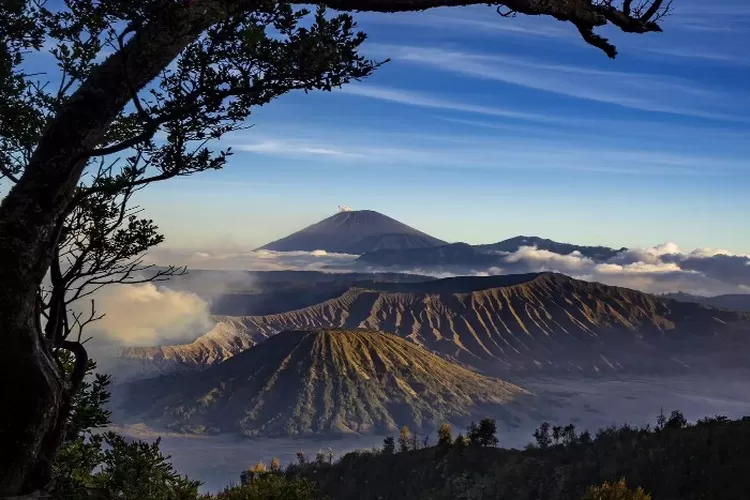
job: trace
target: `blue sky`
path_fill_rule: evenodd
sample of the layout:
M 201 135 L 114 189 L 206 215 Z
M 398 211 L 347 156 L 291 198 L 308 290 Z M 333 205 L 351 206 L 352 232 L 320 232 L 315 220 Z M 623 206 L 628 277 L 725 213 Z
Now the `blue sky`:
M 605 29 L 621 51 L 616 61 L 582 42 L 573 27 L 553 20 L 523 17 L 503 19 L 488 7 L 454 8 L 395 15 L 355 14 L 361 28 L 370 35 L 363 52 L 374 59 L 393 58 L 370 78 L 331 93 L 291 94 L 254 112 L 253 128 L 222 140 L 236 151 L 226 169 L 152 186 L 138 200 L 167 236 L 166 246 L 174 248 L 252 248 L 333 214 L 338 204 L 377 210 L 443 239 L 475 243 L 496 241 L 522 233 L 584 244 L 644 247 L 671 240 L 684 248 L 715 247 L 750 252 L 750 170 L 750 9 L 745 0 L 674 0 L 675 13 L 663 22 L 663 34 L 627 35 Z

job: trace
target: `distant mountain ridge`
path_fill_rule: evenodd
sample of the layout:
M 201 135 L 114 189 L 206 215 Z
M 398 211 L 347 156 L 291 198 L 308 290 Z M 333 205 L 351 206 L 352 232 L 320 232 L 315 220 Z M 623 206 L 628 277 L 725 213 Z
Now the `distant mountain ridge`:
M 728 294 L 708 297 L 698 296 L 682 292 L 677 293 L 671 293 L 660 295 L 664 297 L 687 302 L 692 302 L 715 308 L 736 311 L 750 312 L 750 294 Z
M 124 408 L 129 414 L 165 423 L 169 428 L 183 432 L 205 433 L 235 432 L 251 436 L 295 436 L 317 434 L 379 433 L 396 431 L 401 425 L 408 425 L 414 430 L 433 429 L 443 422 L 459 419 L 465 424 L 469 418 L 501 413 L 512 425 L 515 420 L 513 409 L 520 410 L 512 401 L 530 393 L 512 384 L 483 376 L 447 361 L 395 335 L 372 331 L 325 330 L 285 331 L 256 346 L 202 372 L 167 376 L 129 384 Z
M 581 372 L 668 369 L 672 367 L 700 365 L 717 361 L 746 363 L 737 346 L 745 348 L 750 340 L 750 314 L 717 310 L 697 304 L 671 300 L 628 289 L 581 281 L 555 273 L 451 278 L 420 283 L 381 283 L 367 289 L 352 288 L 339 297 L 302 309 L 264 316 L 218 317 L 216 327 L 189 345 L 123 348 L 121 357 L 142 363 L 153 362 L 200 368 L 222 361 L 282 331 L 315 328 L 366 328 L 392 332 L 432 351 L 491 373 L 558 370 Z M 717 351 L 717 359 L 707 355 Z
M 342 211 L 285 237 L 262 246 L 256 250 L 268 250 L 284 252 L 291 251 L 309 251 L 322 250 L 333 253 L 358 254 L 385 249 L 406 249 L 431 247 L 447 244 L 445 242 L 415 229 L 392 218 L 372 210 L 359 210 L 355 211 Z
M 563 255 L 567 255 L 576 252 L 597 262 L 604 262 L 627 250 L 627 248 L 614 249 L 602 246 L 584 246 L 558 242 L 534 236 L 518 236 L 495 243 L 475 245 L 460 242 L 425 248 L 399 249 L 385 249 L 364 253 L 354 263 L 359 266 L 392 269 L 419 269 L 420 271 L 436 269 L 464 271 L 473 270 L 484 270 L 494 267 L 502 267 L 505 263 L 505 257 L 524 247 L 533 247 Z
M 490 244 L 475 245 L 475 248 L 482 250 L 488 250 L 512 253 L 524 246 L 535 246 L 537 249 L 550 251 L 562 255 L 566 255 L 577 252 L 584 256 L 592 259 L 596 261 L 606 261 L 619 254 L 628 250 L 627 248 L 614 249 L 606 246 L 590 246 L 556 242 L 556 241 L 535 236 L 517 236 L 496 243 Z

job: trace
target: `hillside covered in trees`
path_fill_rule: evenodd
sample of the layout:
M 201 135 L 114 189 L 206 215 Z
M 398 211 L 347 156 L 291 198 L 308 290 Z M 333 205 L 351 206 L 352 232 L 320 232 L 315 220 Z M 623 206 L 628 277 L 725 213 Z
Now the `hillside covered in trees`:
M 639 488 L 658 500 L 737 500 L 750 498 L 750 459 L 747 454 L 750 443 L 750 417 L 732 421 L 720 416 L 705 419 L 690 425 L 679 411 L 667 416 L 660 416 L 655 427 L 636 428 L 627 425 L 602 429 L 594 434 L 577 432 L 573 426 L 555 427 L 544 424 L 534 433 L 536 442 L 523 450 L 511 450 L 494 447 L 480 426 L 451 441 L 444 438 L 436 446 L 391 453 L 387 442 L 383 451 L 350 453 L 331 466 L 308 466 L 289 470 L 315 481 L 318 491 L 336 500 L 427 499 L 578 500 L 584 498 L 615 499 L 646 499 L 635 491 L 619 496 L 612 493 L 588 491 L 592 485 L 619 482 L 622 478 L 631 489 Z

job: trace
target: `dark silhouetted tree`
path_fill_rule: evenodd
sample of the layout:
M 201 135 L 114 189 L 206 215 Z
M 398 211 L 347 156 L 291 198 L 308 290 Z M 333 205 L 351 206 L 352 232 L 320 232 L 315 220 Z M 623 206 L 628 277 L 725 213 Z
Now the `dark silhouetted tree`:
M 552 429 L 552 438 L 555 445 L 559 444 L 560 439 L 562 434 L 562 426 L 553 426 Z
M 577 438 L 575 425 L 571 424 L 567 424 L 569 425 L 564 426 L 562 430 L 561 437 L 563 444 L 567 446 L 572 444 L 576 442 Z
M 550 435 L 550 425 L 548 422 L 544 422 L 534 431 L 533 435 L 539 448 L 544 449 L 548 448 L 552 443 L 552 439 Z
M 477 426 L 475 435 L 469 436 L 472 443 L 476 442 L 479 446 L 486 447 L 493 447 L 498 445 L 497 431 L 497 427 L 495 419 L 489 418 L 485 418 L 480 421 L 478 426 Z
M 688 423 L 687 420 L 681 412 L 676 410 L 671 412 L 669 419 L 665 422 L 664 428 L 671 429 L 681 429 L 687 426 Z
M 469 444 L 465 436 L 461 433 L 459 433 L 456 437 L 454 441 L 454 446 L 457 450 L 461 450 L 467 447 L 468 443 Z
M 395 441 L 393 437 L 389 436 L 383 439 L 383 453 L 388 454 L 394 454 L 395 452 Z

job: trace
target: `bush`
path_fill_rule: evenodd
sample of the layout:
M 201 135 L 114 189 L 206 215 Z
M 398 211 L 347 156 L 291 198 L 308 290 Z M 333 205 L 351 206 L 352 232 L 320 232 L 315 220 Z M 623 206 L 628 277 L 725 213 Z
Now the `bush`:
M 255 479 L 246 485 L 230 487 L 215 495 L 204 495 L 200 500 L 323 500 L 324 498 L 316 493 L 312 483 L 298 478 L 291 478 L 281 475 L 265 475 Z
M 651 496 L 643 491 L 639 486 L 636 490 L 630 490 L 627 486 L 624 478 L 615 483 L 610 483 L 606 482 L 598 486 L 591 486 L 581 500 L 651 500 Z

